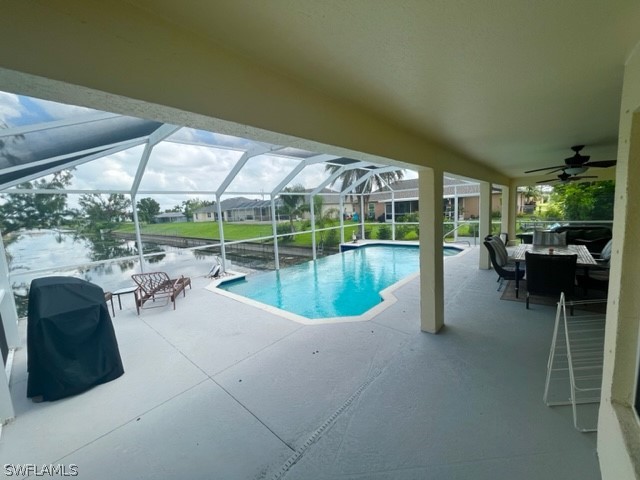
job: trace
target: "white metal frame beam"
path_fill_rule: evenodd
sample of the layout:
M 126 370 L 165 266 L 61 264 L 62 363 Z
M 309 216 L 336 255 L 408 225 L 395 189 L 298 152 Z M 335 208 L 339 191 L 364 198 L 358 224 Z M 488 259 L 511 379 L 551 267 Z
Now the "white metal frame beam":
M 122 117 L 121 115 L 104 112 L 98 112 L 72 118 L 40 123 L 5 129 L 0 129 L 0 138 L 5 137 L 19 135 L 24 135 L 30 133 L 69 126 L 95 122 L 112 118 Z
M 81 165 L 88 162 L 123 151 L 136 146 L 142 145 L 147 141 L 147 137 L 140 137 L 140 138 L 125 142 L 116 146 L 113 146 L 107 150 L 103 150 L 99 152 L 77 160 L 50 168 L 21 178 L 13 180 L 4 184 L 0 185 L 0 191 L 5 190 L 19 184 L 31 181 L 53 173 Z
M 319 156 L 310 157 L 301 161 L 276 187 L 272 190 L 271 195 L 276 195 L 280 193 L 302 170 L 308 166 L 319 163 L 325 162 L 332 159 L 339 158 L 331 155 L 317 155 Z
M 149 135 L 145 148 L 141 156 L 130 192 L 131 201 L 136 239 L 140 264 L 140 271 L 144 273 L 144 263 L 143 248 L 136 202 L 136 197 L 137 191 L 141 182 L 149 160 L 154 147 L 163 140 L 179 130 L 181 127 L 169 124 L 164 124 Z

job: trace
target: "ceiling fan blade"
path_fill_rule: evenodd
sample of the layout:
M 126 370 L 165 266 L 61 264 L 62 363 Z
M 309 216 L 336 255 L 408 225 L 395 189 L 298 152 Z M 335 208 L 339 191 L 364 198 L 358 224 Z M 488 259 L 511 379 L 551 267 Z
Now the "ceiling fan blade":
M 583 179 L 594 178 L 598 178 L 598 176 L 588 175 L 586 176 L 574 176 L 567 179 L 567 181 L 571 181 Z
M 603 168 L 607 168 L 613 166 L 615 166 L 617 162 L 616 160 L 605 160 L 601 161 L 598 161 L 588 162 L 584 164 L 584 166 L 591 167 Z
M 563 178 L 560 176 L 556 177 L 558 178 L 548 179 L 536 182 L 538 184 L 545 184 L 550 182 L 554 182 L 567 183 L 571 181 L 582 180 L 580 179 L 599 178 L 596 176 L 588 175 L 586 176 L 568 176 L 567 178 Z
M 556 171 L 562 170 L 563 169 L 568 167 L 565 165 L 561 165 L 559 166 L 554 166 L 536 169 L 531 170 L 523 172 L 526 174 L 543 171 L 557 169 Z
M 580 152 L 584 147 L 584 145 L 578 145 L 570 147 L 575 152 L 573 156 L 565 159 L 565 164 L 563 165 L 547 167 L 529 170 L 524 172 L 526 174 L 538 172 L 546 172 L 550 174 L 558 172 L 562 172 L 557 180 L 565 181 L 568 179 L 561 177 L 569 175 L 583 173 L 590 167 L 603 168 L 607 168 L 616 165 L 617 161 L 615 160 L 589 161 L 590 156 L 586 155 L 581 155 Z M 556 181 L 556 179 L 551 180 L 546 180 L 535 183 L 544 183 L 550 181 Z M 593 177 L 572 177 L 575 178 L 595 178 Z

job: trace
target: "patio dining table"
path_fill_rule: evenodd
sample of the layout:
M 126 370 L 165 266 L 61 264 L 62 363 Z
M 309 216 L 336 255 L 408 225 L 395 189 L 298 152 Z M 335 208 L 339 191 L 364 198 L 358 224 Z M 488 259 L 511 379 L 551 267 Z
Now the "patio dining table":
M 558 255 L 577 255 L 577 260 L 576 265 L 585 268 L 585 274 L 588 275 L 588 269 L 591 265 L 596 267 L 597 263 L 585 245 L 577 245 L 571 244 L 563 246 L 553 245 L 542 245 L 522 244 L 517 246 L 512 255 L 515 265 L 516 274 L 515 277 L 515 294 L 517 299 L 519 292 L 519 273 L 520 263 L 525 263 L 525 256 L 526 252 L 539 254 Z

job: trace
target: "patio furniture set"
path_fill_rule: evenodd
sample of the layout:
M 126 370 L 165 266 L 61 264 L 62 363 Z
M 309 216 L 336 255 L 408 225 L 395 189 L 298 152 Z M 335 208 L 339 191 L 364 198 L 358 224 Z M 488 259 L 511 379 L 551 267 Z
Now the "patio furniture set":
M 611 240 L 609 240 L 600 253 L 592 253 L 585 244 L 567 244 L 567 232 L 534 231 L 531 243 L 524 243 L 517 246 L 510 256 L 505 245 L 499 236 L 487 236 L 483 242 L 489 253 L 492 265 L 498 274 L 499 291 L 504 280 L 512 280 L 515 284 L 515 297 L 519 296 L 520 282 L 526 278 L 526 308 L 528 309 L 531 295 L 553 296 L 558 297 L 563 291 L 567 299 L 573 299 L 576 286 L 581 286 L 585 296 L 590 289 L 606 290 L 608 286 L 608 267 L 611 251 Z M 524 270 L 520 267 L 524 262 Z
M 514 280 L 516 299 L 521 280 L 526 279 L 526 308 L 529 309 L 530 297 L 534 295 L 551 296 L 558 300 L 554 328 L 549 357 L 543 399 L 547 406 L 571 405 L 574 427 L 581 432 L 597 431 L 598 408 L 600 401 L 602 378 L 606 309 L 601 308 L 607 298 L 591 299 L 579 299 L 575 287 L 582 286 L 585 298 L 590 288 L 607 290 L 608 286 L 608 273 L 612 242 L 610 238 L 599 253 L 592 253 L 585 244 L 567 244 L 567 231 L 561 232 L 532 232 L 532 242 L 518 245 L 509 257 L 505 245 L 499 237 L 487 236 L 484 241 L 501 284 L 504 279 Z M 520 268 L 521 263 L 525 263 L 525 269 Z

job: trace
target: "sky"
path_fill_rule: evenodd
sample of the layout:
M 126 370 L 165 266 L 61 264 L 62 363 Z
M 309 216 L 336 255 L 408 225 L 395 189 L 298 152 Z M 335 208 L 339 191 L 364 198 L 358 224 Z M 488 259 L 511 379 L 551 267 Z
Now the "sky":
M 184 128 L 155 147 L 140 185 L 140 190 L 207 191 L 216 190 L 248 146 L 253 144 L 249 140 L 198 130 Z M 130 190 L 144 147 L 139 146 L 75 167 L 71 189 Z M 95 110 L 22 96 L 0 91 L 0 128 L 9 128 L 40 123 L 94 113 Z M 256 192 L 256 195 L 234 194 L 228 195 L 268 199 L 270 191 L 300 162 L 295 159 L 272 155 L 263 155 L 250 159 L 226 190 L 230 192 Z M 328 176 L 323 164 L 306 167 L 289 185 L 301 184 L 306 188 L 314 188 Z M 170 208 L 190 198 L 214 200 L 212 196 L 197 194 L 186 195 L 178 194 L 139 194 L 138 199 L 150 196 L 160 203 L 162 210 Z M 416 172 L 406 170 L 404 178 L 417 178 Z M 208 146 L 180 143 L 184 141 L 204 143 Z M 74 195 L 69 195 L 69 204 L 75 204 Z M 229 146 L 234 149 L 221 148 L 213 145 Z

